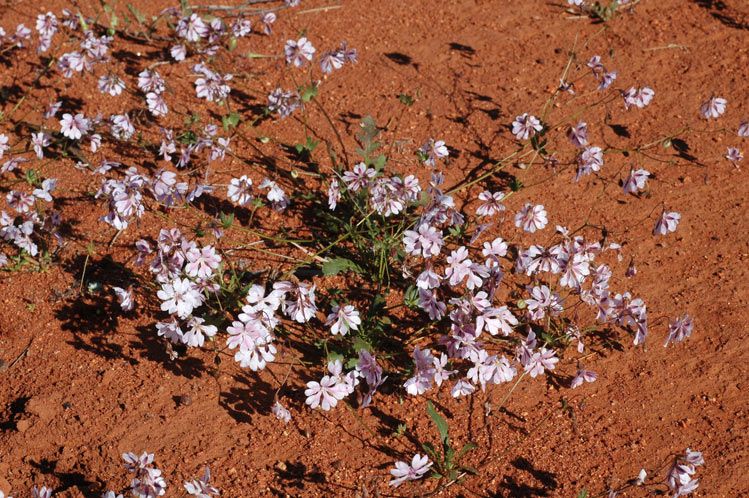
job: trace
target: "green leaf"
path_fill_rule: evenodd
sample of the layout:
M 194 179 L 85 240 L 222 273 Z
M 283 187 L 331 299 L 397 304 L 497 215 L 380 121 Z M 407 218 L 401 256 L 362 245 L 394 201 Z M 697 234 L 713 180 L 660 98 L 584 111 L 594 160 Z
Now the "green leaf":
M 429 416 L 437 427 L 441 439 L 443 444 L 447 445 L 449 440 L 449 428 L 448 424 L 444 418 L 437 411 L 431 401 L 428 401 L 426 409 Z
M 456 460 L 458 460 L 464 456 L 467 453 L 472 450 L 477 448 L 476 444 L 472 442 L 467 442 L 456 455 Z
M 588 498 L 589 494 L 587 490 L 584 489 L 578 493 L 577 498 Z
M 342 272 L 352 271 L 360 275 L 363 271 L 361 267 L 354 262 L 346 258 L 333 258 L 324 263 L 321 268 L 324 275 L 329 276 L 335 275 Z
M 240 116 L 237 112 L 233 112 L 229 114 L 222 117 L 222 124 L 225 131 L 227 131 L 231 128 L 236 128 L 240 121 Z
M 398 100 L 403 104 L 407 106 L 411 106 L 415 103 L 415 99 L 410 95 L 402 93 L 398 95 Z
M 308 86 L 300 88 L 300 93 L 302 101 L 306 103 L 310 101 L 317 96 L 318 90 L 317 86 L 313 85 Z

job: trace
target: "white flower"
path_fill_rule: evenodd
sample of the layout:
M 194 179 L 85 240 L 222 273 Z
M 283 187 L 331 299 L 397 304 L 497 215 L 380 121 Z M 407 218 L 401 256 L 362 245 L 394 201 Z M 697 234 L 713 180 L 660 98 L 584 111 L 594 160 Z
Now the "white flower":
M 722 115 L 725 111 L 727 103 L 726 99 L 719 97 L 711 97 L 709 100 L 702 104 L 700 108 L 700 112 L 702 116 L 706 119 L 716 119 Z
M 329 376 L 325 375 L 319 383 L 314 381 L 308 382 L 305 392 L 306 399 L 305 403 L 314 409 L 319 406 L 322 410 L 327 411 L 336 406 L 338 401 L 344 398 L 347 394 L 345 386 L 341 384 L 335 376 Z
M 661 216 L 658 220 L 654 228 L 654 235 L 660 234 L 661 235 L 665 235 L 670 232 L 675 232 L 679 223 L 681 217 L 680 213 L 676 212 L 668 212 L 664 211 Z
M 114 291 L 119 303 L 122 310 L 126 312 L 133 310 L 135 304 L 131 290 L 124 289 L 119 287 L 113 287 L 113 291 Z
M 232 179 L 227 189 L 227 195 L 229 199 L 240 206 L 244 206 L 250 202 L 254 198 L 251 192 L 252 184 L 252 180 L 245 175 L 241 177 Z
M 397 487 L 407 481 L 420 479 L 427 473 L 433 464 L 426 455 L 417 454 L 414 455 L 410 464 L 402 461 L 395 462 L 395 468 L 390 470 L 390 474 L 394 477 L 389 483 L 390 486 Z
M 199 289 L 188 279 L 176 278 L 170 282 L 163 284 L 161 290 L 157 291 L 157 296 L 163 301 L 161 305 L 161 310 L 172 314 L 176 313 L 179 318 L 185 319 L 192 313 L 193 309 L 202 305 L 203 299 L 202 295 Z

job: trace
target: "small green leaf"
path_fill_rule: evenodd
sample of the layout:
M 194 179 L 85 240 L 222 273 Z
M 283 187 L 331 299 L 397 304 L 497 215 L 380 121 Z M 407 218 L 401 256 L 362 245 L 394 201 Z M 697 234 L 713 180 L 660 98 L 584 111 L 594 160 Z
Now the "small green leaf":
M 362 268 L 354 262 L 346 258 L 333 258 L 324 263 L 321 268 L 324 275 L 329 276 L 335 275 L 339 273 L 350 271 L 359 274 L 363 272 Z
M 415 103 L 415 99 L 411 96 L 407 94 L 402 93 L 398 95 L 398 100 L 403 104 L 407 106 L 411 106 Z
M 449 438 L 449 427 L 446 421 L 437 411 L 431 401 L 428 400 L 426 409 L 429 416 L 437 427 L 441 439 L 443 444 L 448 444 Z
M 233 112 L 229 114 L 222 117 L 222 124 L 225 131 L 227 131 L 231 128 L 236 128 L 240 121 L 240 116 L 237 112 Z
M 317 86 L 313 85 L 301 88 L 300 93 L 302 101 L 306 103 L 310 101 L 317 96 L 318 90 Z

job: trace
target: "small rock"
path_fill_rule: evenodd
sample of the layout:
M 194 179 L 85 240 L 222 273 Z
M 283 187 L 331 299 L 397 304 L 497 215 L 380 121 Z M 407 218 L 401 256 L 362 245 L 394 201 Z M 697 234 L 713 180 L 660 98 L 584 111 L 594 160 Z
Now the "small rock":
M 16 428 L 18 432 L 23 433 L 28 430 L 31 426 L 31 422 L 27 419 L 21 419 L 23 420 L 19 420 L 16 424 Z
M 193 401 L 192 397 L 188 394 L 184 394 L 178 397 L 178 404 L 181 406 L 189 406 L 191 405 Z
M 281 461 L 278 461 L 275 465 L 275 466 L 273 467 L 282 472 L 286 472 L 288 468 L 285 462 Z

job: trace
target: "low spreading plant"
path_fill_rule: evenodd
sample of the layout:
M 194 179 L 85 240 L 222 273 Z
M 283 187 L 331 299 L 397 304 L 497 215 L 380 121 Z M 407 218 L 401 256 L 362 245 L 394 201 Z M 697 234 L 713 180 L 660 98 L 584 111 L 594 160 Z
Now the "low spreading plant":
M 0 56 L 9 58 L 34 45 L 40 54 L 39 69 L 51 79 L 79 79 L 121 107 L 119 114 L 89 115 L 61 100 L 40 108 L 37 121 L 25 122 L 4 114 L 2 119 L 15 123 L 13 137 L 0 133 L 2 183 L 8 187 L 7 210 L 0 211 L 0 267 L 11 272 L 29 265 L 44 269 L 61 256 L 65 230 L 53 193 L 66 181 L 41 172 L 52 161 L 61 161 L 95 178 L 100 188 L 88 198 L 100 207 L 102 227 L 112 231 L 112 244 L 123 232 L 138 233 L 132 250 L 133 282 L 105 282 L 125 314 L 140 310 L 154 316 L 154 329 L 176 363 L 193 348 L 209 348 L 218 363 L 228 354 L 242 367 L 259 372 L 275 361 L 290 336 L 317 349 L 321 362 L 303 391 L 308 408 L 329 411 L 356 393 L 355 405 L 366 409 L 387 380 L 412 396 L 435 395 L 445 382 L 456 399 L 509 382 L 508 396 L 520 382 L 574 366 L 570 389 L 595 381 L 598 375 L 582 365 L 584 349 L 609 337 L 629 337 L 641 349 L 652 333 L 646 302 L 629 288 L 626 279 L 637 272 L 633 260 L 625 267 L 625 239 L 590 220 L 565 220 L 545 206 L 541 193 L 525 195 L 529 169 L 543 168 L 546 179 L 565 175 L 578 184 L 596 178 L 622 186 L 620 196 L 636 199 L 655 190 L 660 166 L 656 148 L 670 149 L 678 137 L 698 130 L 692 122 L 654 138 L 636 137 L 626 150 L 594 145 L 595 129 L 611 114 L 647 111 L 657 92 L 634 81 L 617 87 L 627 76 L 606 67 L 601 56 L 571 51 L 557 88 L 536 111 L 520 109 L 505 131 L 514 137 L 504 157 L 451 185 L 441 169 L 451 161 L 451 148 L 439 137 L 418 137 L 423 145 L 406 158 L 394 158 L 387 137 L 391 130 L 364 116 L 354 137 L 345 137 L 325 107 L 324 86 L 333 73 L 357 62 L 357 51 L 344 43 L 320 53 L 313 43 L 313 32 L 285 42 L 276 55 L 260 56 L 245 47 L 251 35 L 271 36 L 277 13 L 296 2 L 269 8 L 179 5 L 149 20 L 133 8 L 125 26 L 113 5 L 104 9 L 108 23 L 73 9 L 38 16 L 35 35 L 22 24 L 9 36 L 0 31 Z M 439 431 L 440 446 L 424 443 L 411 462 L 397 461 L 392 486 L 431 474 L 447 484 L 476 471 L 461 461 L 474 446 L 470 442 L 457 451 L 451 446 L 446 419 L 427 401 L 427 411 Z M 236 153 L 233 147 L 278 142 L 259 128 L 263 120 L 293 117 L 302 125 L 300 142 L 282 145 L 294 156 L 294 168 L 286 172 L 257 165 Z M 229 72 L 236 60 L 285 60 L 287 69 L 256 116 L 238 104 L 249 76 Z M 137 79 L 117 71 L 112 50 L 121 35 L 147 42 L 170 56 L 136 68 Z M 134 497 L 164 496 L 166 485 L 150 454 L 125 454 Z M 702 460 L 689 451 L 670 472 L 667 485 L 679 496 L 697 488 L 692 476 Z M 653 221 L 653 237 L 677 232 L 682 215 L 666 202 Z M 681 342 L 693 333 L 693 319 L 686 314 L 670 322 L 664 345 Z M 588 5 L 570 2 L 605 22 L 630 1 Z M 726 110 L 727 99 L 711 95 L 698 111 L 703 120 L 719 119 Z M 185 491 L 196 496 L 216 495 L 207 469 L 203 478 L 185 484 Z M 287 424 L 291 418 L 280 385 L 270 412 Z M 175 96 L 189 94 L 211 111 L 199 112 Z M 120 145 L 136 153 L 123 155 L 132 165 L 108 159 Z M 737 167 L 744 155 L 732 145 L 725 157 Z M 229 159 L 249 165 L 237 173 L 220 166 Z M 617 153 L 625 156 L 625 170 L 606 167 Z M 161 224 L 156 232 L 142 233 L 146 217 Z M 749 137 L 749 122 L 740 122 L 737 137 Z M 397 100 L 407 109 L 415 100 L 404 93 Z M 250 126 L 258 133 L 253 140 L 243 131 Z M 284 262 L 269 268 L 269 256 Z M 50 496 L 44 487 L 34 496 Z M 262 225 L 268 219 L 289 221 Z

